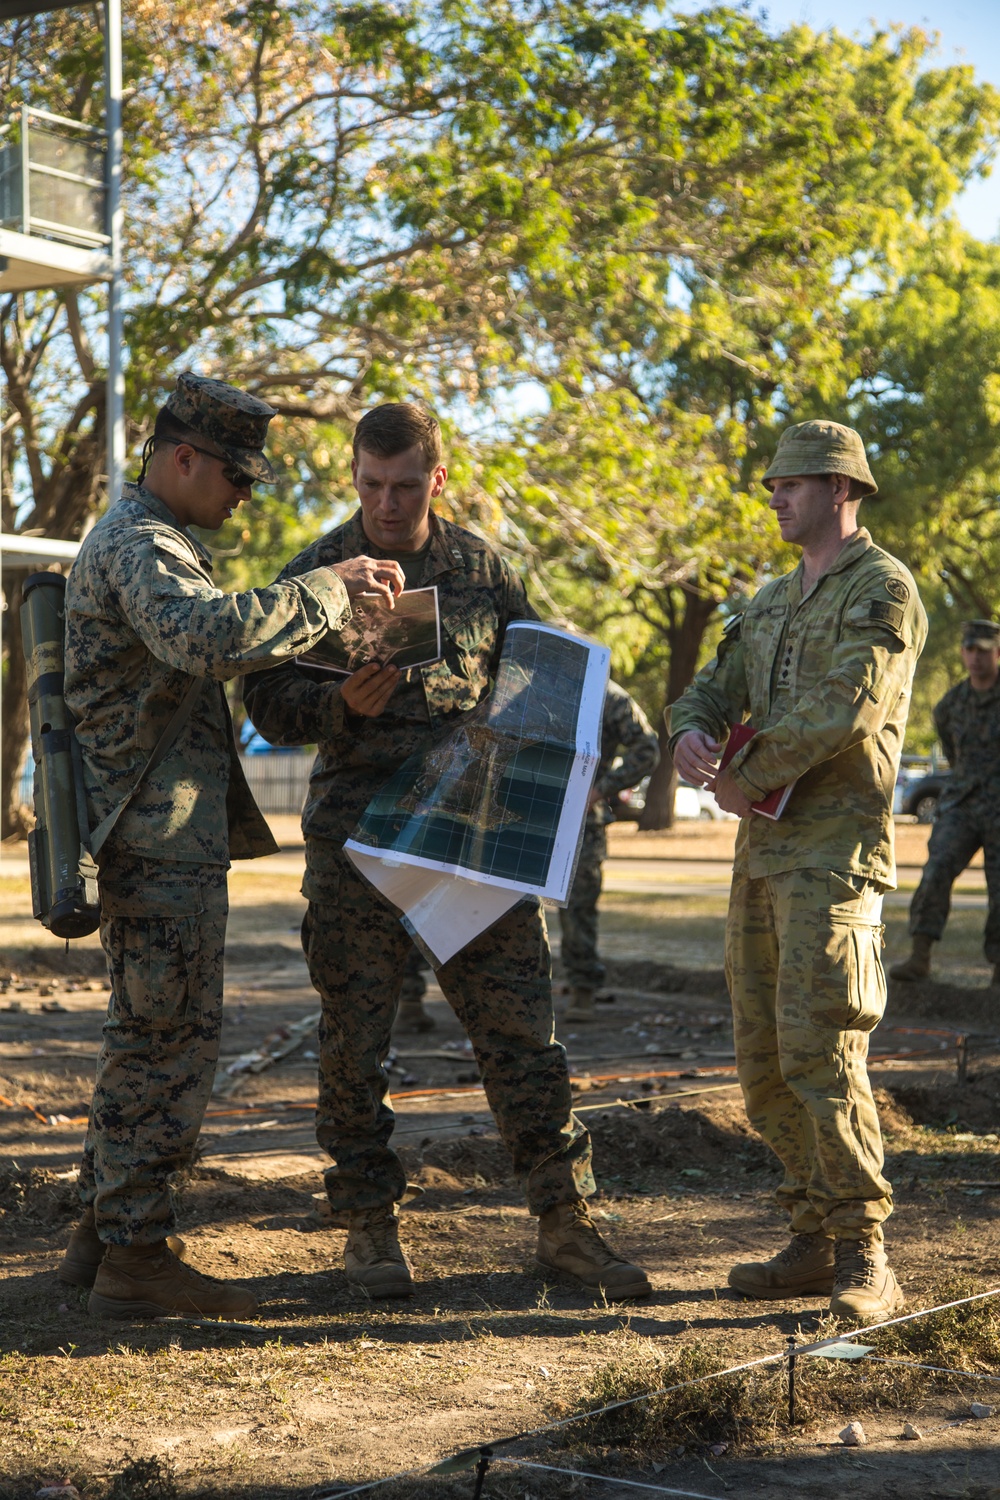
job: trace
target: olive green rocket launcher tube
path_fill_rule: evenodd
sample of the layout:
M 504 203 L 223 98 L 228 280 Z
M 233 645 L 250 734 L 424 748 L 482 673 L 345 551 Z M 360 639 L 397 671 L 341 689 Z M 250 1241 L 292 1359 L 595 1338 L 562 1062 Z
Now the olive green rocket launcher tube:
M 24 583 L 21 616 L 23 646 L 27 667 L 31 745 L 34 764 L 34 805 L 36 826 L 29 836 L 29 862 L 34 916 L 58 938 L 81 938 L 97 929 L 100 918 L 96 866 L 88 850 L 89 834 L 81 757 L 72 718 L 63 698 L 65 578 L 53 572 L 33 573 Z

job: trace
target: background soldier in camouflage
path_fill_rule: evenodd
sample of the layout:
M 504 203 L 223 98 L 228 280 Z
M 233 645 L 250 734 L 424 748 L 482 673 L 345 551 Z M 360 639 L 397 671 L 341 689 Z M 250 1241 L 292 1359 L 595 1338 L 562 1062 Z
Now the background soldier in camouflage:
M 606 827 L 614 818 L 612 803 L 618 793 L 635 785 L 654 770 L 659 761 L 658 739 L 640 707 L 620 685 L 610 681 L 603 711 L 600 759 L 590 799 L 578 863 L 567 906 L 558 910 L 562 935 L 561 960 L 571 991 L 571 1000 L 564 1019 L 574 1022 L 593 1021 L 595 994 L 606 972 L 598 957 L 598 904 L 602 886 L 602 865 L 607 853 Z
M 253 676 L 244 697 L 252 720 L 270 743 L 320 745 L 303 819 L 306 853 L 304 945 L 314 985 L 323 999 L 317 1140 L 336 1162 L 325 1175 L 333 1210 L 349 1215 L 345 1260 L 349 1278 L 377 1297 L 409 1294 L 412 1276 L 398 1242 L 397 1207 L 406 1186 L 402 1166 L 390 1144 L 393 1119 L 384 1064 L 410 940 L 395 910 L 361 876 L 342 849 L 374 793 L 410 755 L 428 749 L 486 696 L 496 671 L 507 623 L 534 616 L 519 578 L 485 541 L 435 515 L 430 507 L 447 482 L 437 421 L 416 405 L 389 404 L 368 412 L 355 431 L 353 474 L 362 509 L 293 560 L 282 576 L 291 578 L 366 550 L 400 563 L 409 587 L 438 587 L 444 657 L 433 665 L 407 671 L 371 663 L 338 684 L 294 663 Z M 554 1038 L 548 941 L 540 903 L 525 899 L 438 970 L 439 984 L 472 1040 L 491 1108 L 539 1222 L 539 1259 L 619 1298 L 648 1293 L 646 1275 L 608 1250 L 588 1217 L 585 1200 L 593 1190 L 590 1135 L 573 1119 L 566 1056 Z
M 883 1013 L 886 986 L 880 958 L 882 892 L 895 884 L 891 803 L 914 669 L 926 635 L 926 618 L 909 572 L 857 526 L 857 502 L 876 491 L 859 434 L 834 422 L 812 421 L 785 430 L 765 479 L 784 540 L 803 548 L 796 570 L 766 585 L 727 626 L 719 651 L 671 711 L 671 748 L 679 773 L 695 783 L 713 782 L 720 806 L 741 815 L 726 940 L 726 965 L 732 999 L 738 1074 L 750 1119 L 780 1158 L 786 1173 L 777 1200 L 791 1217 L 792 1242 L 770 1261 L 734 1266 L 729 1283 L 747 1295 L 778 1298 L 830 1292 L 832 1313 L 853 1320 L 880 1318 L 901 1304 L 902 1295 L 884 1254 L 881 1224 L 892 1210 L 879 1126 L 866 1068 L 869 1036 Z M 757 733 L 716 776 L 718 753 L 730 729 L 747 714 Z M 780 821 L 750 814 L 753 802 L 793 781 L 796 787 Z
M 974 620 L 964 626 L 961 651 L 968 678 L 948 691 L 934 709 L 935 728 L 952 772 L 940 798 L 929 843 L 927 863 L 910 908 L 909 921 L 912 949 L 909 958 L 891 968 L 892 977 L 906 981 L 925 977 L 930 973 L 932 944 L 941 939 L 948 918 L 953 883 L 982 847 L 989 903 L 984 938 L 985 957 L 993 966 L 992 983 L 1000 985 L 1000 681 L 1000 626 L 988 620 Z
M 403 578 L 394 565 L 362 559 L 242 594 L 225 595 L 212 585 L 210 555 L 186 528 L 192 524 L 215 531 L 249 495 L 253 483 L 276 477 L 262 450 L 273 408 L 221 382 L 185 374 L 157 418 L 138 483 L 128 485 L 83 542 L 66 590 L 65 697 L 77 721 L 92 828 L 125 801 L 195 679 L 204 682 L 172 747 L 125 808 L 98 857 L 102 934 L 112 989 L 80 1178 L 85 1211 L 60 1268 L 61 1279 L 92 1288 L 89 1310 L 103 1316 L 130 1317 L 173 1312 L 244 1316 L 257 1307 L 250 1292 L 200 1275 L 177 1259 L 167 1242 L 174 1221 L 167 1177 L 190 1161 L 214 1078 L 221 1020 L 228 860 L 272 852 L 277 847 L 251 796 L 239 765 L 223 681 L 310 648 L 350 616 L 349 596 L 369 588 L 400 592 Z

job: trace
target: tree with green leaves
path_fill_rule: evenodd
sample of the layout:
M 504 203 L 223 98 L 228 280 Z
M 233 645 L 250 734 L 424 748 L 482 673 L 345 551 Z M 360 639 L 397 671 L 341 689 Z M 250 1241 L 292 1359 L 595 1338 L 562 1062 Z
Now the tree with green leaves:
M 276 495 L 257 503 L 256 525 L 220 539 L 220 576 L 242 585 L 266 581 L 347 496 L 344 444 L 358 412 L 373 399 L 425 398 L 446 418 L 462 506 L 525 559 L 549 608 L 605 635 L 654 714 L 687 683 L 723 609 L 787 561 L 752 486 L 781 425 L 826 411 L 876 430 L 901 379 L 903 421 L 921 417 L 919 328 L 893 329 L 890 308 L 909 286 L 929 285 L 929 247 L 953 234 L 948 202 L 993 149 L 999 101 L 964 68 L 928 69 L 921 33 L 876 34 L 867 45 L 799 27 L 773 38 L 745 12 L 719 7 L 684 17 L 658 13 L 642 0 L 413 0 L 408 4 L 136 2 L 126 18 L 127 407 L 131 448 L 139 447 L 179 368 L 192 368 L 240 383 L 276 406 L 272 445 L 282 477 Z M 63 292 L 0 300 L 0 361 L 5 381 L 2 524 L 76 538 L 103 502 L 101 296 Z M 26 90 L 34 104 L 96 122 L 100 91 L 99 10 L 4 24 L 0 101 Z M 11 827 L 11 776 L 24 736 L 16 608 L 5 615 L 4 829 Z M 668 787 L 650 797 L 650 820 L 668 816 Z M 994 452 L 984 432 L 983 476 Z

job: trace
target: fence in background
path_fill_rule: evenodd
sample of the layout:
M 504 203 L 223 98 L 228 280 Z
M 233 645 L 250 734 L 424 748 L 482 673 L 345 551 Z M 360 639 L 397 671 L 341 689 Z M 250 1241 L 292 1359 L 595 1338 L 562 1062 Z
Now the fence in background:
M 310 772 L 314 761 L 314 752 L 295 750 L 255 754 L 240 757 L 242 767 L 257 804 L 265 815 L 298 815 L 304 804 Z

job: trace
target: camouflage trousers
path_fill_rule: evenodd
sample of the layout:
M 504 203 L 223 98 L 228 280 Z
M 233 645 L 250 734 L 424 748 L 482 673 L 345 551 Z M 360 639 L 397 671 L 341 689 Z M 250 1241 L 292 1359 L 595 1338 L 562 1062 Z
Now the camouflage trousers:
M 910 906 L 909 929 L 911 936 L 924 935 L 936 941 L 942 937 L 950 910 L 952 886 L 960 873 L 968 866 L 979 849 L 983 850 L 988 902 L 984 939 L 985 958 L 992 964 L 1000 963 L 1000 827 L 990 818 L 976 816 L 977 810 L 961 806 L 954 811 L 941 813 L 933 825 L 928 847 L 928 859 Z
M 340 851 L 307 840 L 306 894 L 311 898 L 303 925 L 303 943 L 313 983 L 322 999 L 317 1140 L 336 1162 L 324 1175 L 333 1209 L 347 1211 L 393 1203 L 403 1196 L 406 1178 L 401 1162 L 389 1144 L 394 1124 L 385 1062 L 411 940 L 393 908 L 386 905 Z M 594 1192 L 589 1134 L 572 1115 L 567 1058 L 554 1033 L 548 942 L 540 903 L 525 899 L 436 971 L 438 983 L 472 1042 L 490 1107 L 534 1214 Z
M 575 987 L 595 989 L 602 983 L 606 972 L 598 957 L 598 904 L 602 887 L 602 866 L 607 850 L 606 830 L 604 826 L 593 824 L 587 819 L 579 858 L 567 906 L 559 909 L 562 965 L 569 983 Z
M 168 1176 L 189 1164 L 214 1082 L 222 1018 L 224 942 L 228 907 L 226 866 L 154 861 L 122 853 L 101 863 L 101 940 L 108 962 L 111 991 L 80 1174 L 80 1193 L 85 1204 L 93 1203 L 100 1238 L 118 1245 L 157 1243 L 174 1229 L 174 1218 Z
M 863 878 L 816 869 L 794 870 L 756 880 L 736 870 L 726 932 L 726 970 L 732 999 L 738 1076 L 750 1121 L 780 1159 L 785 1171 L 776 1201 L 790 1216 L 793 1233 L 825 1232 L 846 1239 L 861 1239 L 892 1212 L 891 1188 L 882 1174 L 884 1159 L 879 1123 L 866 1068 L 869 1037 L 884 1012 L 886 989 L 882 966 L 881 889 Z

